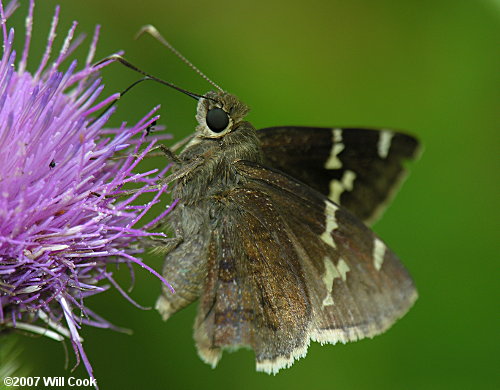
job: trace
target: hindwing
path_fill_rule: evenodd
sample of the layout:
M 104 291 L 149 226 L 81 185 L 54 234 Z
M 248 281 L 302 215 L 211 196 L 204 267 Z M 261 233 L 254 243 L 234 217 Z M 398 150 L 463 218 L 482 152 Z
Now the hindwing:
M 202 289 L 195 328 L 195 337 L 200 355 L 207 363 L 217 364 L 223 349 L 231 349 L 247 346 L 255 351 L 258 370 L 273 373 L 292 364 L 294 360 L 306 354 L 310 340 L 326 343 L 346 342 L 376 335 L 384 331 L 410 308 L 417 296 L 412 280 L 394 253 L 368 228 L 350 212 L 330 201 L 327 197 L 284 174 L 253 162 L 239 161 L 234 166 L 246 180 L 243 186 L 226 191 L 214 200 L 213 209 L 219 217 L 214 222 L 208 248 L 207 278 Z

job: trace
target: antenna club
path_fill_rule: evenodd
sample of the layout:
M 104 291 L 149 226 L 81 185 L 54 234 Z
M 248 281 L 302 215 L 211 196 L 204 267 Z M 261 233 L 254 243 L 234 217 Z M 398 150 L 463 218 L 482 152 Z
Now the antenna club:
M 114 54 L 110 55 L 98 62 L 91 66 L 95 67 L 99 67 L 99 66 L 104 64 L 105 63 L 119 61 L 124 60 L 124 59 L 121 55 L 117 54 Z
M 134 39 L 138 39 L 146 33 L 150 34 L 151 35 L 159 34 L 158 30 L 153 25 L 149 24 L 141 27 L 134 37 Z
M 141 28 L 139 32 L 136 36 L 139 36 L 145 33 L 147 33 L 155 39 L 162 45 L 169 50 L 175 55 L 182 61 L 192 69 L 201 77 L 221 92 L 225 92 L 222 88 L 210 79 L 185 57 L 171 44 L 165 39 L 153 25 L 146 25 Z

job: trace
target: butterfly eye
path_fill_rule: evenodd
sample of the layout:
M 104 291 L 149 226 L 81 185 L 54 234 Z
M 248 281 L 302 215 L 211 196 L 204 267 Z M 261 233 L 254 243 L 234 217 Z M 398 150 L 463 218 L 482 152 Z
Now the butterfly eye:
M 207 113 L 206 118 L 206 122 L 210 130 L 218 133 L 225 129 L 229 123 L 229 118 L 227 113 L 223 109 L 219 108 L 211 108 Z

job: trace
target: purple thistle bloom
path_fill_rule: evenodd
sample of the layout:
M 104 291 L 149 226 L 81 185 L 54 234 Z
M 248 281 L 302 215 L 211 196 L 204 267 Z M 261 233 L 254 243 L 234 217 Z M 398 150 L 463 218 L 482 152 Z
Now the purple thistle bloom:
M 142 251 L 132 243 L 139 238 L 150 235 L 145 229 L 136 227 L 137 223 L 158 199 L 163 191 L 157 191 L 153 200 L 145 205 L 131 205 L 164 172 L 153 171 L 137 174 L 131 172 L 153 145 L 153 141 L 139 152 L 144 142 L 144 131 L 157 117 L 154 110 L 132 127 L 123 126 L 118 129 L 102 129 L 113 110 L 109 110 L 100 117 L 95 114 L 120 97 L 118 93 L 96 104 L 103 87 L 96 73 L 97 69 L 91 66 L 99 32 L 97 27 L 84 68 L 77 71 L 75 60 L 64 73 L 57 69 L 79 43 L 79 38 L 72 43 L 76 22 L 71 28 L 55 61 L 49 64 L 58 19 L 59 7 L 55 12 L 44 56 L 33 75 L 26 70 L 33 18 L 34 0 L 30 1 L 24 50 L 16 67 L 16 54 L 13 50 L 14 30 L 7 31 L 5 21 L 18 4 L 15 0 L 4 9 L 0 0 L 1 27 L 3 38 L 3 54 L 0 65 L 0 330 L 19 329 L 40 333 L 56 340 L 70 339 L 78 360 L 81 356 L 91 377 L 92 369 L 83 349 L 78 330 L 84 325 L 117 329 L 84 305 L 85 298 L 106 290 L 110 286 L 99 284 L 105 279 L 129 299 L 112 278 L 108 265 L 117 263 L 136 264 L 149 270 L 168 285 L 164 279 L 134 255 Z M 125 200 L 117 201 L 115 197 L 126 182 L 142 183 L 142 189 Z M 110 159 L 118 153 L 122 156 L 126 148 L 128 158 Z M 143 134 L 139 139 L 131 138 Z

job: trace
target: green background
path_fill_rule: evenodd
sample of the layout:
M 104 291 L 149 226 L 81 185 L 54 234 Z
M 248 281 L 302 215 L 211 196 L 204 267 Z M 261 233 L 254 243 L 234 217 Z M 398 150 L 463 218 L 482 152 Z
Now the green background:
M 249 118 L 256 127 L 292 124 L 318 126 L 361 126 L 403 129 L 418 136 L 426 147 L 420 160 L 411 165 L 412 175 L 375 229 L 408 266 L 421 294 L 414 308 L 387 333 L 376 338 L 347 345 L 327 346 L 312 343 L 307 357 L 274 377 L 255 372 L 252 352 L 226 353 L 215 371 L 198 359 L 192 338 L 195 304 L 164 323 L 154 310 L 140 311 L 113 291 L 88 300 L 87 305 L 117 325 L 133 329 L 133 336 L 97 329 L 84 329 L 85 347 L 101 389 L 306 389 L 499 389 L 498 364 L 498 207 L 492 207 L 498 200 L 499 65 L 500 1 L 449 0 L 251 1 L 161 1 L 87 0 L 83 1 L 63 1 L 58 43 L 72 20 L 80 20 L 79 30 L 92 33 L 95 22 L 103 26 L 97 58 L 123 48 L 128 59 L 150 72 L 190 90 L 204 94 L 210 86 L 148 36 L 134 42 L 133 36 L 142 24 L 154 24 L 185 55 L 225 89 L 236 94 L 253 108 Z M 160 123 L 178 138 L 194 130 L 195 101 L 162 86 L 144 83 L 123 99 L 112 123 L 125 119 L 133 123 L 159 102 L 162 106 Z M 18 336 L 23 364 L 35 376 L 66 376 L 87 377 L 82 364 L 73 373 L 65 368 L 65 352 L 60 344 L 49 339 Z M 39 61 L 55 1 L 37 1 L 31 68 Z M 143 305 L 153 305 L 160 290 L 159 281 L 146 272 L 137 268 L 137 282 L 131 296 Z M 117 64 L 104 71 L 108 94 L 126 87 L 139 77 Z M 16 27 L 18 48 L 23 41 L 26 0 L 9 23 Z M 147 256 L 145 261 L 160 270 L 162 258 Z M 124 269 L 117 278 L 127 287 L 129 280 Z M 147 163 L 163 165 L 164 159 L 152 159 Z M 71 350 L 69 367 L 75 363 Z

